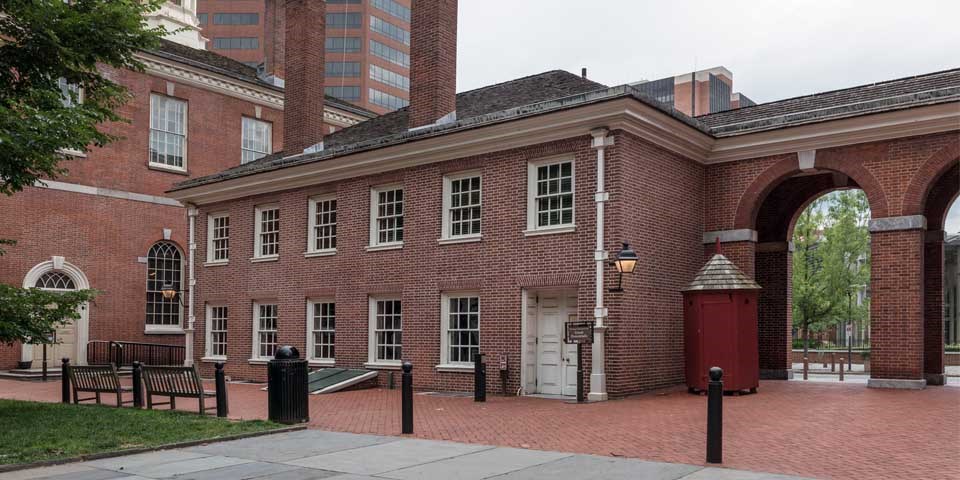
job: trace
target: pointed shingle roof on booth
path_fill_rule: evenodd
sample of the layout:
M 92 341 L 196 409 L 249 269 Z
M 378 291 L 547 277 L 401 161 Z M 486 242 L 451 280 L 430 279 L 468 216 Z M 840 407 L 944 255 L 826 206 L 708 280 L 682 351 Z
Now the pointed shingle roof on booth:
M 757 283 L 748 277 L 734 264 L 728 258 L 721 254 L 715 254 L 698 273 L 694 280 L 682 291 L 757 290 L 763 288 Z

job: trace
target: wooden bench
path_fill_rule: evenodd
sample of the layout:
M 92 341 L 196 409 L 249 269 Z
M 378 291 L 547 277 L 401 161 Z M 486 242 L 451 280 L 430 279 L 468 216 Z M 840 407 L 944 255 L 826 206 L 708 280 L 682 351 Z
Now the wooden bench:
M 205 391 L 195 367 L 150 366 L 144 365 L 142 367 L 143 378 L 147 399 L 147 408 L 152 410 L 155 405 L 170 405 L 170 409 L 176 409 L 176 397 L 198 399 L 200 415 L 205 415 L 206 408 L 204 402 L 205 397 L 213 397 L 217 394 L 212 391 Z M 169 402 L 157 403 L 153 401 L 153 396 L 169 397 Z
M 83 401 L 96 400 L 96 404 L 101 404 L 101 394 L 105 393 L 117 395 L 117 407 L 133 402 L 133 400 L 123 401 L 121 393 L 132 392 L 133 388 L 121 386 L 118 373 L 115 364 L 108 365 L 72 366 L 68 368 L 70 381 L 73 389 L 73 403 L 78 404 Z M 79 392 L 94 393 L 93 397 L 79 398 Z

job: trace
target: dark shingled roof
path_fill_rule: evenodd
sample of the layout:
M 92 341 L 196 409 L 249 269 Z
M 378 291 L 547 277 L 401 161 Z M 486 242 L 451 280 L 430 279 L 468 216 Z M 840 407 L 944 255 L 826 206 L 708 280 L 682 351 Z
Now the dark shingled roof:
M 745 276 L 740 269 L 722 254 L 715 254 L 698 273 L 695 278 L 683 291 L 707 291 L 730 290 L 758 290 L 762 287 L 751 279 Z
M 287 156 L 281 151 L 255 161 L 211 175 L 187 180 L 176 185 L 171 191 L 179 190 L 268 171 L 315 162 L 419 139 L 433 137 L 478 127 L 619 98 L 633 98 L 651 106 L 703 133 L 716 138 L 920 106 L 960 101 L 960 69 L 951 70 L 800 97 L 691 118 L 629 85 L 610 88 L 568 72 L 556 70 L 457 94 L 457 122 L 410 131 L 407 127 L 408 111 L 404 108 L 336 132 L 324 138 L 323 150 L 315 153 Z
M 714 137 L 724 137 L 840 118 L 960 100 L 960 69 L 949 70 L 792 98 L 696 117 L 699 121 L 706 125 Z
M 220 74 L 239 80 L 259 85 L 283 93 L 283 88 L 262 80 L 258 75 L 257 69 L 240 62 L 208 50 L 196 49 L 161 38 L 159 48 L 147 52 L 151 54 Z M 331 96 L 326 95 L 325 102 L 336 108 L 370 118 L 377 117 L 375 113 Z

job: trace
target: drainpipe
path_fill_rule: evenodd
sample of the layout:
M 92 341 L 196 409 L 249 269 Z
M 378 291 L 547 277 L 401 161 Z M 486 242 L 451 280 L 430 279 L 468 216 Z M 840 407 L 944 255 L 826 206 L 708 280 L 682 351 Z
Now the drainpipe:
M 591 349 L 592 355 L 592 366 L 590 380 L 590 390 L 588 396 L 588 401 L 604 401 L 608 398 L 606 386 L 605 365 L 605 338 L 607 310 L 604 306 L 603 300 L 604 290 L 604 271 L 608 258 L 608 254 L 604 248 L 604 204 L 609 198 L 609 194 L 605 190 L 605 147 L 613 145 L 614 137 L 608 137 L 608 131 L 605 127 L 590 131 L 593 138 L 592 147 L 597 150 L 596 191 L 595 195 L 596 211 L 596 244 L 595 257 L 596 265 L 594 323 L 594 342 Z
M 195 257 L 196 243 L 195 234 L 196 220 L 198 213 L 198 209 L 193 205 L 188 205 L 189 229 L 189 245 L 188 268 L 189 277 L 188 284 L 188 324 L 185 334 L 185 358 L 184 365 L 188 367 L 193 366 L 194 362 L 194 335 L 195 315 L 194 302 L 195 270 Z

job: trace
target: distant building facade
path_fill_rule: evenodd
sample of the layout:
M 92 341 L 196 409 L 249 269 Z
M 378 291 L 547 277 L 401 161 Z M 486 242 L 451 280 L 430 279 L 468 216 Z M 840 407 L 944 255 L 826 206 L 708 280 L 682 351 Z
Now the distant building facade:
M 696 116 L 708 114 L 755 105 L 756 103 L 741 93 L 733 91 L 733 74 L 727 69 L 721 66 L 690 73 L 649 81 L 634 82 L 630 85 L 641 91 L 689 116 Z
M 410 39 L 410 0 L 327 0 L 325 47 L 325 90 L 327 94 L 380 114 L 404 107 L 409 103 Z M 197 2 L 199 24 L 208 49 L 255 67 L 263 64 L 267 74 L 275 73 L 275 57 L 282 57 L 283 20 L 283 0 L 190 0 Z

